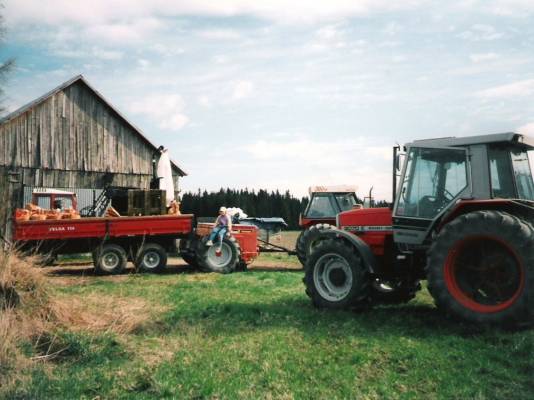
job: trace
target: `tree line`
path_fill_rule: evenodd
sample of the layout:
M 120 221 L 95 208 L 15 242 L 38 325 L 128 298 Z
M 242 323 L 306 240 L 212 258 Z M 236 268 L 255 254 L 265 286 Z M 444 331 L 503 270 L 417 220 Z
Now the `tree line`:
M 257 217 L 280 217 L 284 219 L 288 225 L 288 229 L 298 229 L 299 214 L 304 211 L 309 201 L 308 197 L 296 198 L 288 191 L 281 193 L 277 190 L 271 192 L 261 189 L 257 191 L 245 189 L 238 190 L 229 188 L 225 189 L 221 188 L 218 192 L 199 191 L 195 193 L 189 192 L 184 193 L 181 197 L 181 204 L 180 208 L 182 213 L 191 213 L 201 217 L 215 217 L 218 213 L 219 207 L 223 206 L 230 207 L 240 207 L 248 216 Z

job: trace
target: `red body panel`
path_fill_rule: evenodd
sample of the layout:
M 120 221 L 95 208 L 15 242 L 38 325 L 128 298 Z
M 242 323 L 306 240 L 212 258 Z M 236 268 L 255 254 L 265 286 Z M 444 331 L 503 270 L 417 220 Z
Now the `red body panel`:
M 386 242 L 388 238 L 392 237 L 393 233 L 392 226 L 392 211 L 388 208 L 371 208 L 367 209 L 357 209 L 343 212 L 338 215 L 339 223 L 338 228 L 352 233 L 356 235 L 370 246 L 372 251 L 376 256 L 380 256 L 384 255 Z
M 161 235 L 178 235 L 190 233 L 192 229 L 193 215 L 176 215 L 107 218 L 90 218 L 35 221 L 15 221 L 14 230 L 14 239 L 18 241 L 62 239 L 96 238 L 113 237 Z
M 321 223 L 326 223 L 331 225 L 335 225 L 336 223 L 336 219 L 334 218 L 308 218 L 302 217 L 299 222 L 299 224 L 302 228 L 306 229 L 314 225 Z
M 240 247 L 243 260 L 248 264 L 252 263 L 259 253 L 257 238 L 258 232 L 258 228 L 251 225 L 232 225 L 232 234 L 238 242 Z M 204 236 L 209 234 L 214 227 L 214 223 L 198 223 L 196 233 L 199 236 Z

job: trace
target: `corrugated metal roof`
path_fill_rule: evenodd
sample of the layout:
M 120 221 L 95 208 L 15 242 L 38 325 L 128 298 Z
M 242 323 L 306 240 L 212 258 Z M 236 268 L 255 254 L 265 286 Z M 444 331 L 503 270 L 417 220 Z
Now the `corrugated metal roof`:
M 97 90 L 80 74 L 70 79 L 48 92 L 36 99 L 26 104 L 4 117 L 0 119 L 0 124 L 3 124 L 19 116 L 30 109 L 46 100 L 50 97 L 79 81 L 86 85 L 97 97 L 116 113 L 119 118 L 120 118 L 136 132 L 144 141 L 156 151 L 159 146 L 154 145 L 142 132 L 141 130 L 132 123 L 116 108 Z M 182 176 L 186 176 L 187 174 L 177 163 L 171 160 L 171 163 L 174 169 Z

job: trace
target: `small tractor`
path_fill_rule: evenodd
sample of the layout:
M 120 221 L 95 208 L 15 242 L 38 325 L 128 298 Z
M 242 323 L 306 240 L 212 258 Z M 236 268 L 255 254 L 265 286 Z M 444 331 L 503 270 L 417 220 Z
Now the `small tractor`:
M 335 186 L 313 186 L 309 188 L 310 200 L 303 214 L 300 215 L 299 224 L 303 229 L 299 235 L 296 242 L 296 254 L 303 266 L 306 258 L 305 243 L 310 241 L 318 233 L 318 229 L 324 225 L 322 224 L 333 225 L 336 221 L 336 215 L 341 212 L 350 210 L 358 206 L 358 199 L 356 196 L 356 187 L 345 185 L 339 185 Z
M 439 309 L 460 320 L 483 325 L 511 326 L 530 325 L 534 319 L 534 185 L 527 151 L 534 149 L 534 139 L 515 133 L 498 134 L 458 138 L 454 137 L 414 141 L 405 145 L 402 154 L 398 146 L 393 149 L 393 202 L 391 207 L 355 209 L 338 213 L 335 226 L 322 224 L 316 226 L 316 234 L 304 243 L 305 279 L 306 292 L 315 306 L 336 309 L 358 309 L 381 303 L 402 303 L 411 300 L 421 287 L 420 281 L 426 279 L 429 291 Z

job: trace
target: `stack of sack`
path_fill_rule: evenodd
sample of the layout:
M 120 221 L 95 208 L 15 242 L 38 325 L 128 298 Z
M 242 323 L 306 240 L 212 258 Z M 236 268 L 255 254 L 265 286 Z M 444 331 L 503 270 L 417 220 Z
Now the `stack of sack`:
M 15 216 L 16 221 L 41 220 L 48 220 L 71 219 L 79 219 L 80 215 L 77 211 L 71 208 L 62 211 L 58 209 L 44 209 L 40 207 L 30 203 L 28 203 L 24 209 L 16 209 Z

